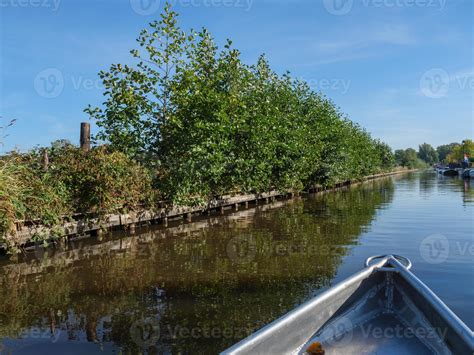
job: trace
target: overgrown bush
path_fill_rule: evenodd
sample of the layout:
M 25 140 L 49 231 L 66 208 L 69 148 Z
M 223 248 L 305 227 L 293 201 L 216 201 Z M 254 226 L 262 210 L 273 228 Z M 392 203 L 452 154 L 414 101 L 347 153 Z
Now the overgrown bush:
M 9 247 L 14 247 L 17 243 L 15 232 L 16 228 L 15 222 L 30 221 L 41 223 L 46 226 L 52 227 L 62 222 L 62 217 L 70 214 L 73 210 L 69 202 L 69 194 L 64 184 L 56 179 L 51 173 L 41 171 L 33 164 L 29 157 L 14 154 L 0 159 L 0 243 L 5 243 Z
M 145 169 L 138 163 L 130 159 L 123 153 L 115 151 L 110 152 L 106 146 L 92 149 L 89 153 L 74 147 L 66 147 L 52 153 L 51 160 L 50 173 L 67 188 L 70 198 L 70 203 L 74 208 L 74 212 L 81 213 L 90 213 L 101 215 L 112 213 L 133 211 L 144 208 L 149 208 L 153 202 L 154 195 L 151 184 L 151 176 L 149 171 Z
M 70 145 L 54 146 L 48 149 L 50 156 L 50 164 L 47 172 L 42 167 L 40 149 L 22 155 L 15 153 L 0 158 L 0 244 L 4 243 L 13 250 L 19 242 L 15 237 L 16 223 L 22 224 L 22 221 L 36 222 L 48 227 L 58 227 L 67 217 L 71 217 L 73 213 L 83 213 L 101 218 L 107 214 L 128 212 L 152 207 L 155 194 L 152 188 L 152 180 L 150 172 L 121 152 L 108 151 L 107 147 L 98 147 L 86 153 Z M 40 241 L 44 238 L 52 236 L 36 235 L 35 240 Z

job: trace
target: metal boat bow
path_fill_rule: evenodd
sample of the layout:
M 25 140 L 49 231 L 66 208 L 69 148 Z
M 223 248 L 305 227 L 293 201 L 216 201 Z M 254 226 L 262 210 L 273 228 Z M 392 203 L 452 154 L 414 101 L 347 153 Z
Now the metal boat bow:
M 420 280 L 410 271 L 411 263 L 407 258 L 395 255 L 370 257 L 366 262 L 366 268 L 305 303 L 223 352 L 222 354 L 373 354 L 472 354 L 474 350 L 474 339 L 473 332 Z

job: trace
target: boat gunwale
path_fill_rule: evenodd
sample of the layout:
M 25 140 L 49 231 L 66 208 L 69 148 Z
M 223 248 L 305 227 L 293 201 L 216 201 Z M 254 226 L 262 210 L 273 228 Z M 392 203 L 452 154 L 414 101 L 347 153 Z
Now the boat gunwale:
M 474 350 L 474 333 L 445 303 L 425 284 L 414 274 L 405 268 L 399 261 L 392 257 L 389 261 L 412 287 L 416 289 L 421 295 L 436 311 L 459 336 Z
M 387 264 L 387 263 L 391 256 L 387 256 L 376 263 L 359 271 L 351 276 L 341 281 L 332 287 L 300 305 L 296 308 L 268 324 L 246 338 L 235 344 L 231 347 L 220 353 L 223 355 L 228 355 L 243 351 L 247 348 L 251 347 L 261 339 L 266 337 L 270 333 L 272 333 L 285 326 L 290 322 L 306 312 L 318 304 L 323 302 L 344 289 L 357 282 L 360 282 L 369 277 L 373 272 Z
M 270 334 L 276 332 L 312 308 L 325 301 L 329 298 L 355 283 L 360 282 L 369 277 L 374 271 L 386 273 L 394 272 L 398 273 L 425 299 L 426 299 L 439 315 L 468 346 L 474 351 L 474 333 L 432 290 L 410 271 L 392 255 L 388 255 L 378 262 L 371 265 L 346 278 L 327 290 L 305 302 L 299 306 L 268 324 L 246 338 L 220 353 L 223 355 L 239 354 L 249 350 Z M 386 268 L 387 264 L 391 266 L 393 270 Z

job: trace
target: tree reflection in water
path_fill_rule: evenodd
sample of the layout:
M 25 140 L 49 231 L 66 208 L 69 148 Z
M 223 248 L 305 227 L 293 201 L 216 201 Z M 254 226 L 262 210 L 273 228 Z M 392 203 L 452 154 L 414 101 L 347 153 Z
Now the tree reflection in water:
M 21 350 L 41 343 L 48 352 L 54 352 L 64 341 L 69 346 L 84 347 L 96 342 L 96 347 L 135 353 L 140 350 L 151 353 L 172 352 L 217 353 L 311 297 L 315 292 L 329 286 L 343 258 L 376 216 L 376 212 L 392 201 L 394 187 L 392 179 L 383 179 L 336 192 L 313 195 L 308 198 L 282 201 L 221 216 L 202 219 L 190 224 L 177 223 L 168 228 L 150 227 L 133 236 L 116 233 L 102 241 L 84 240 L 68 250 L 38 252 L 19 262 L 4 262 L 1 268 L 0 337 L 6 350 Z M 50 337 L 41 339 L 33 335 L 35 328 Z

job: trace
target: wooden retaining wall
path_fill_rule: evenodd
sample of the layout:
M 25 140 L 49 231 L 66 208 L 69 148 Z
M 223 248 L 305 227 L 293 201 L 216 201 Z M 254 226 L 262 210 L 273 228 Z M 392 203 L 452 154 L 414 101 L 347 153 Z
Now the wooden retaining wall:
M 207 206 L 185 207 L 167 207 L 159 208 L 153 211 L 143 211 L 134 213 L 110 215 L 106 216 L 101 219 L 93 218 L 64 223 L 63 225 L 55 229 L 55 233 L 63 235 L 65 237 L 69 237 L 81 234 L 93 233 L 105 229 L 129 228 L 133 231 L 136 225 L 153 222 L 161 222 L 166 225 L 169 219 L 185 218 L 186 220 L 191 221 L 193 215 L 209 214 L 213 211 L 222 212 L 227 209 L 233 209 L 238 210 L 240 205 L 248 206 L 249 202 L 258 204 L 261 200 L 266 203 L 277 198 L 292 198 L 295 194 L 291 192 L 287 192 L 271 191 L 271 192 L 256 194 L 244 194 L 232 196 L 225 196 L 210 202 Z M 33 242 L 32 240 L 35 235 L 44 235 L 48 236 L 52 233 L 51 229 L 34 223 L 18 224 L 15 240 L 17 244 L 23 246 Z M 336 184 L 333 188 L 325 188 L 321 186 L 314 186 L 309 188 L 305 193 L 314 193 L 328 191 L 332 191 L 343 187 L 397 174 L 415 171 L 417 170 L 400 170 L 394 172 L 372 175 L 367 177 L 362 180 L 352 180 Z M 0 244 L 0 250 L 6 246 Z

